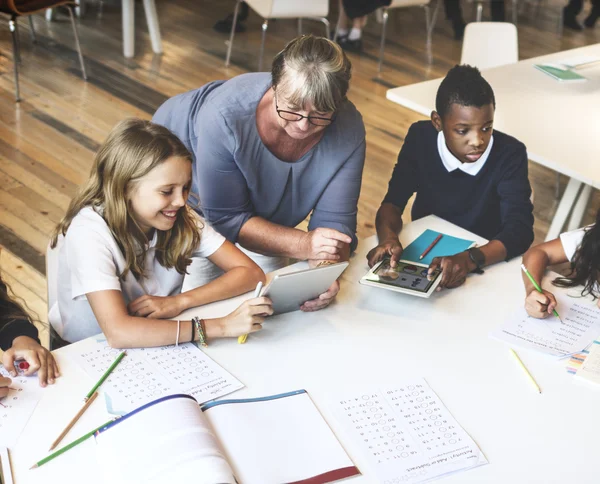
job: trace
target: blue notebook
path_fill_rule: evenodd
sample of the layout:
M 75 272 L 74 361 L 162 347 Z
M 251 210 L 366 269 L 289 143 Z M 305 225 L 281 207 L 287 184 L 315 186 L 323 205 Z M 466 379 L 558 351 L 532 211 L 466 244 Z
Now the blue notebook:
M 443 256 L 454 255 L 463 251 L 474 245 L 474 241 L 459 238 L 444 234 L 442 234 L 442 237 L 427 255 L 420 261 L 419 257 L 423 252 L 435 239 L 441 233 L 427 229 L 416 239 L 405 248 L 400 258 L 401 260 L 419 263 L 429 265 L 434 257 L 439 257 Z

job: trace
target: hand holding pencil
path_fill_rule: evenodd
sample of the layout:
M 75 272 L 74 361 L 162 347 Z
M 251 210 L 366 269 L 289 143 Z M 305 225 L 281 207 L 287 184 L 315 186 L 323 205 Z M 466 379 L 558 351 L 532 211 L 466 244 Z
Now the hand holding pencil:
M 555 296 L 550 292 L 542 289 L 541 287 L 535 279 L 527 269 L 523 263 L 521 267 L 528 281 L 530 281 L 534 289 L 527 294 L 525 302 L 525 308 L 527 313 L 531 316 L 539 319 L 546 318 L 552 314 L 562 321 L 556 309 L 557 303 Z

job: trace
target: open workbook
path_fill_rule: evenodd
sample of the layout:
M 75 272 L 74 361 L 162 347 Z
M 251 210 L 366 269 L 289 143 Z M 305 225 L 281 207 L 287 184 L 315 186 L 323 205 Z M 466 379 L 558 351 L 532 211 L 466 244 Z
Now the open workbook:
M 98 458 L 107 483 L 177 484 L 182 483 L 207 484 L 272 484 L 295 483 L 318 484 L 327 483 L 360 474 L 306 392 L 299 391 L 262 398 L 239 400 L 223 400 L 200 407 L 194 399 L 187 395 L 166 396 L 147 404 L 111 423 L 96 434 Z

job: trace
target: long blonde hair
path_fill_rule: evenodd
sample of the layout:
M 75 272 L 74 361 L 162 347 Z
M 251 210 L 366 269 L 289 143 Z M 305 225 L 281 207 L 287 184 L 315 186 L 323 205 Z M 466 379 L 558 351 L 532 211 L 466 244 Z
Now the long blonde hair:
M 74 217 L 85 207 L 99 208 L 101 213 L 125 258 L 126 266 L 120 277 L 124 278 L 130 270 L 137 280 L 145 276 L 144 264 L 148 239 L 131 214 L 127 195 L 136 182 L 170 157 L 186 158 L 192 163 L 192 156 L 181 141 L 166 128 L 148 121 L 132 118 L 120 122 L 113 129 L 96 155 L 89 179 L 81 188 L 70 204 L 66 214 L 53 233 L 50 246 L 55 248 L 60 234 L 65 235 Z M 200 243 L 200 231 L 187 206 L 177 212 L 177 218 L 173 228 L 167 231 L 157 230 L 156 256 L 159 263 L 166 268 L 174 268 L 183 275 L 191 261 L 191 255 Z

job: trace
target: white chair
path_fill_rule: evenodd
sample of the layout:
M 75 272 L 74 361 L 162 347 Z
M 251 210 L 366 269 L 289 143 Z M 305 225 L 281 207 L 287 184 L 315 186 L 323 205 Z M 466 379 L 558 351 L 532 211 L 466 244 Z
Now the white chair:
M 432 13 L 431 8 L 431 0 L 392 0 L 390 5 L 381 9 L 382 13 L 382 22 L 381 41 L 378 68 L 378 72 L 381 72 L 384 60 L 384 56 L 386 32 L 388 17 L 388 11 L 391 9 L 413 7 L 420 7 L 424 9 L 426 26 L 426 48 L 428 56 L 428 60 L 430 63 L 432 59 L 431 46 L 432 42 L 431 40 L 432 34 L 437 18 L 440 0 L 435 0 L 435 6 Z
M 298 26 L 299 34 L 301 33 L 302 25 L 301 20 L 304 18 L 316 20 L 321 22 L 325 25 L 326 33 L 326 37 L 329 38 L 330 34 L 329 22 L 326 18 L 329 12 L 329 0 L 246 0 L 247 5 L 265 20 L 262 25 L 262 34 L 258 66 L 258 71 L 262 70 L 262 65 L 266 33 L 269 19 L 280 18 L 287 19 L 294 18 L 298 18 Z M 237 0 L 234 12 L 234 17 L 230 36 L 225 65 L 227 67 L 229 66 L 238 14 L 239 10 L 239 6 L 242 0 Z
M 135 0 L 122 0 L 122 21 L 123 43 L 123 53 L 125 58 L 133 58 L 135 51 Z M 156 7 L 155 0 L 143 0 L 143 4 L 153 52 L 158 55 L 163 53 L 162 43 Z M 83 15 L 85 11 L 85 6 L 86 0 L 76 0 L 79 12 L 78 15 Z M 46 20 L 49 21 L 53 20 L 53 9 L 48 9 L 46 13 Z
M 480 69 L 485 69 L 518 62 L 518 36 L 515 24 L 504 22 L 477 22 L 475 23 L 470 23 L 466 26 L 465 30 L 460 63 L 472 65 Z

